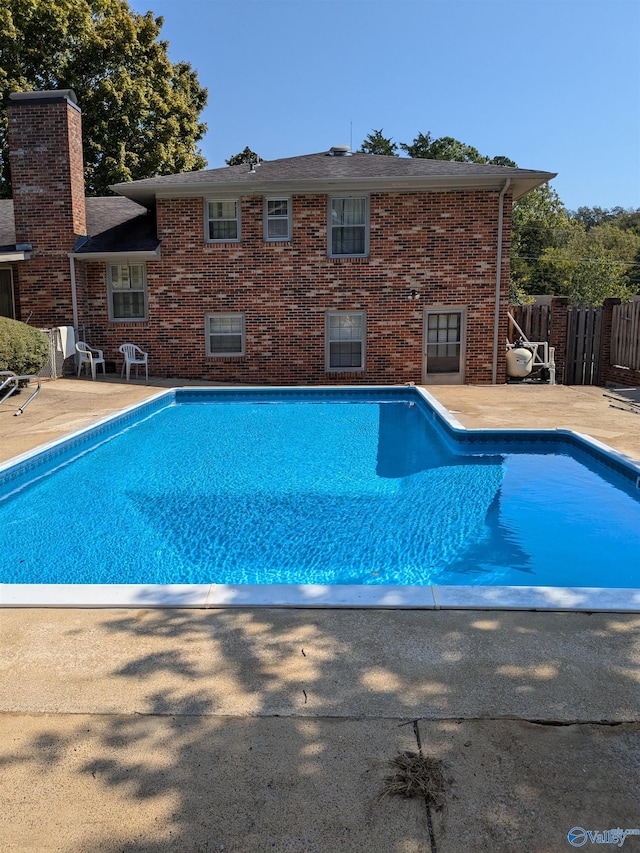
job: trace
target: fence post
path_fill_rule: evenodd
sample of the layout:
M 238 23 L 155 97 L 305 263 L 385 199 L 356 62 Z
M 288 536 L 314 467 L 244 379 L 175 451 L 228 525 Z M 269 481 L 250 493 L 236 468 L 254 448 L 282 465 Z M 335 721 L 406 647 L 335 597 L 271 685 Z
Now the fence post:
M 611 359 L 612 328 L 613 322 L 613 308 L 621 303 L 620 298 L 608 298 L 604 300 L 603 307 L 602 336 L 601 365 L 600 384 L 605 386 L 610 377 Z
M 563 384 L 565 377 L 566 354 L 567 346 L 568 298 L 554 296 L 551 301 L 551 318 L 550 325 L 549 344 L 555 348 L 556 380 L 557 384 Z

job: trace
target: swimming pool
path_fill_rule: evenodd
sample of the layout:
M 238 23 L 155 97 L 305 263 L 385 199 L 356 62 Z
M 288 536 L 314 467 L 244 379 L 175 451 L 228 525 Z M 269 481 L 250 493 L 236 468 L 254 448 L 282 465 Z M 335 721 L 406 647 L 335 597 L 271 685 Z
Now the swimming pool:
M 420 387 L 387 388 L 261 389 L 180 389 L 162 394 L 78 434 L 0 468 L 1 603 L 8 604 L 146 605 L 299 604 L 322 606 L 486 606 L 609 609 L 639 609 L 640 467 L 598 444 L 564 431 L 466 431 Z

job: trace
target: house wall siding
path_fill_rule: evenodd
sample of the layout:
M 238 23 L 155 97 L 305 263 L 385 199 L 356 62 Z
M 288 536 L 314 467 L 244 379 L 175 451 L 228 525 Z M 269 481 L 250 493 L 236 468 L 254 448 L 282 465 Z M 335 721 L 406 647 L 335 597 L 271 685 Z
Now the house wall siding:
M 152 374 L 239 383 L 379 383 L 422 382 L 423 319 L 425 309 L 447 306 L 467 308 L 466 383 L 490 383 L 492 378 L 499 192 L 479 191 L 370 193 L 370 252 L 367 258 L 328 258 L 327 195 L 292 196 L 292 241 L 268 243 L 263 241 L 263 196 L 246 196 L 241 199 L 241 243 L 205 243 L 203 198 L 158 200 L 157 218 L 162 260 L 147 263 L 148 321 L 143 323 L 108 323 L 105 264 L 87 265 L 87 327 L 92 330 L 92 343 L 105 348 L 107 358 L 116 358 L 119 344 L 130 339 L 149 352 Z M 327 311 L 367 311 L 366 370 L 350 373 L 325 371 L 325 315 Z M 219 312 L 244 313 L 246 320 L 246 356 L 234 358 L 206 357 L 204 314 Z M 505 196 L 499 341 L 506 339 L 511 211 L 510 195 Z M 505 381 L 504 361 L 499 350 L 497 382 Z

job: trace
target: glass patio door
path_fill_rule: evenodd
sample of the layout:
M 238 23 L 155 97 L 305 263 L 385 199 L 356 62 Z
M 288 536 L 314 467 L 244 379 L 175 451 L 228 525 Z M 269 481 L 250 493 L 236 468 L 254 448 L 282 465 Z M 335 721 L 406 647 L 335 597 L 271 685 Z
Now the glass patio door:
M 443 309 L 426 309 L 424 319 L 423 381 L 426 384 L 462 384 L 464 380 L 466 321 L 466 309 L 441 308 Z

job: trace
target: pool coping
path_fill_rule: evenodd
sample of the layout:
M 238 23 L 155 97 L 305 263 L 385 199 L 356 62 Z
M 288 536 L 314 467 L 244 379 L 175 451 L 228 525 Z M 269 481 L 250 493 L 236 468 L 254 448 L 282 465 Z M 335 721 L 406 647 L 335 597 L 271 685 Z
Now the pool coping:
M 210 609 L 237 607 L 270 607 L 350 609 L 360 608 L 446 610 L 450 609 L 615 612 L 640 612 L 640 589 L 495 586 L 425 586 L 289 585 L 285 584 L 263 585 L 200 584 L 186 585 L 134 585 L 0 584 L 0 608 L 74 608 L 93 609 L 116 608 L 177 608 Z
M 235 607 L 426 609 L 533 610 L 571 612 L 640 612 L 640 589 L 531 586 L 433 586 L 245 584 L 178 584 L 174 585 L 96 584 L 0 584 L 0 608 L 183 608 L 208 609 Z M 425 389 L 419 386 L 410 386 L 428 405 L 450 434 L 472 444 L 491 439 L 516 435 L 522 440 L 552 440 L 557 437 L 569 442 L 630 479 L 640 489 L 640 463 L 589 436 L 565 429 L 467 429 Z M 72 446 L 145 408 L 152 409 L 166 397 L 174 398 L 181 388 L 167 389 L 100 419 L 88 426 L 45 444 L 0 464 L 0 476 L 12 469 L 28 470 L 44 456 Z M 379 392 L 402 389 L 408 386 L 267 386 L 203 387 L 194 385 L 184 389 L 185 393 L 202 391 L 229 396 L 240 392 L 271 393 L 289 392 L 293 396 L 310 391 Z

